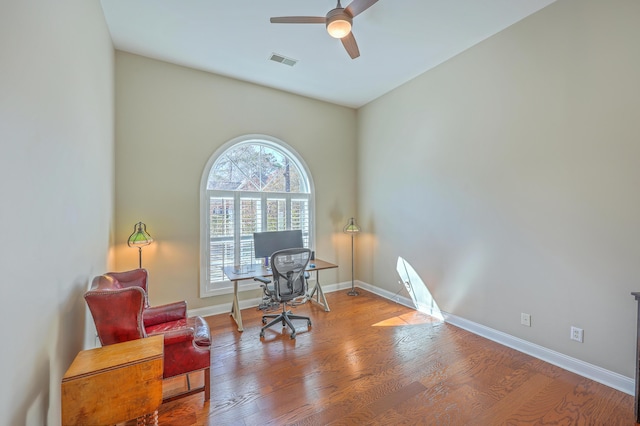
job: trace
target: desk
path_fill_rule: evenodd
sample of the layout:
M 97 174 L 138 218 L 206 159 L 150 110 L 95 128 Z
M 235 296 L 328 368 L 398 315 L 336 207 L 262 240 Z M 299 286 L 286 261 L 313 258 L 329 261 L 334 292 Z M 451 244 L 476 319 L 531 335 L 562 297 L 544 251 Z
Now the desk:
M 267 277 L 272 276 L 272 270 L 260 265 L 256 264 L 254 265 L 232 266 L 227 266 L 222 269 L 224 273 L 234 285 L 234 296 L 230 314 L 233 318 L 238 326 L 238 331 L 243 332 L 243 327 L 241 313 L 238 300 L 238 282 L 244 280 L 251 280 L 255 277 Z M 311 292 L 307 295 L 307 299 L 315 302 L 322 306 L 326 312 L 330 311 L 329 307 L 319 281 L 319 270 L 336 268 L 339 266 L 328 262 L 318 259 L 309 262 L 316 266 L 312 268 L 307 266 L 307 272 L 316 272 L 316 284 Z M 253 270 L 246 270 L 252 266 Z M 312 300 L 315 294 L 316 299 Z
M 162 402 L 162 389 L 164 337 L 159 335 L 79 352 L 63 377 L 61 385 L 62 425 L 92 425 L 115 424 L 138 418 L 138 424 L 147 424 L 148 419 L 153 424 L 157 424 L 157 410 Z

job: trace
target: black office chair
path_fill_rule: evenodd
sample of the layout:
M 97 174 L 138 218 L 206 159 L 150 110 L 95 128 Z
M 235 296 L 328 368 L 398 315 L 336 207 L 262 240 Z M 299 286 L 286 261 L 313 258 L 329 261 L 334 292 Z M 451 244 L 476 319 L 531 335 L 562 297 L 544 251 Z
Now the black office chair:
M 307 282 L 305 275 L 305 270 L 309 262 L 311 251 L 305 248 L 294 248 L 277 251 L 271 255 L 270 262 L 273 274 L 273 280 L 262 277 L 255 277 L 254 279 L 263 283 L 264 294 L 273 301 L 282 305 L 282 312 L 278 314 L 264 314 L 261 320 L 265 326 L 261 328 L 260 337 L 264 337 L 266 329 L 281 321 L 283 327 L 288 326 L 291 330 L 291 339 L 295 339 L 296 331 L 291 320 L 306 320 L 309 328 L 312 322 L 309 317 L 294 315 L 286 306 L 295 306 L 297 298 L 302 303 L 306 302 Z M 273 319 L 267 324 L 267 318 Z

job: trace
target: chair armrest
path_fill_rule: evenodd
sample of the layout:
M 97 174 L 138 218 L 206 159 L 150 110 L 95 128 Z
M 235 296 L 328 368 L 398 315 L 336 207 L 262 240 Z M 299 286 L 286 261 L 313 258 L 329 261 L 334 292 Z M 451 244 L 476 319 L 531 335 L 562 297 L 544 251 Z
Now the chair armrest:
M 267 278 L 263 277 L 254 277 L 253 279 L 256 281 L 263 282 L 261 283 L 267 284 L 271 283 L 271 280 Z
M 194 336 L 195 332 L 194 328 L 190 327 L 186 327 L 161 333 L 150 334 L 153 335 L 164 335 L 164 344 L 165 346 L 194 340 Z
M 186 318 L 187 305 L 185 301 L 181 301 L 159 306 L 146 308 L 143 313 L 143 320 L 145 327 L 167 322 L 174 321 Z

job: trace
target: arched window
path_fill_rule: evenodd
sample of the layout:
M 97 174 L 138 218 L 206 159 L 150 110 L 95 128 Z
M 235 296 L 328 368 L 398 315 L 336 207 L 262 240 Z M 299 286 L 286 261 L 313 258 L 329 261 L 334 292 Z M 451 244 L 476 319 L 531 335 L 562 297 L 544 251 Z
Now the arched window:
M 301 230 L 305 247 L 313 247 L 313 191 L 311 177 L 302 159 L 283 142 L 271 137 L 262 135 L 250 135 L 232 140 L 220 148 L 209 160 L 204 170 L 201 183 L 201 297 L 232 292 L 232 286 L 222 270 L 224 266 L 256 264 L 263 260 L 254 258 L 253 232 L 288 230 Z M 254 287 L 255 283 L 248 283 L 246 287 Z

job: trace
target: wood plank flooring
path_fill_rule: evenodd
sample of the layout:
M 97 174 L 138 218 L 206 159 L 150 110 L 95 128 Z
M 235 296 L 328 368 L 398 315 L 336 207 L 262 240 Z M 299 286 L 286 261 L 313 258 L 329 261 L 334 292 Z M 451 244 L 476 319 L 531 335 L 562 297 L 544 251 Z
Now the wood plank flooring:
M 245 329 L 244 333 L 238 333 L 232 320 L 228 314 L 206 317 L 212 332 L 211 400 L 204 404 L 202 393 L 162 405 L 159 411 L 159 424 L 180 426 L 203 425 L 538 425 L 635 425 L 633 413 L 633 397 L 475 335 L 365 291 L 354 298 L 341 291 L 327 294 L 331 313 L 309 303 L 294 309 L 294 313 L 310 316 L 314 325 L 308 330 L 305 321 L 297 321 L 297 338 L 292 341 L 279 325 L 267 330 L 264 340 L 259 338 L 262 312 L 254 308 L 242 310 Z

